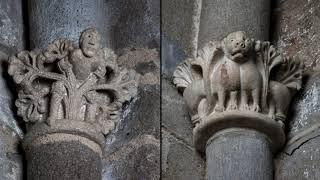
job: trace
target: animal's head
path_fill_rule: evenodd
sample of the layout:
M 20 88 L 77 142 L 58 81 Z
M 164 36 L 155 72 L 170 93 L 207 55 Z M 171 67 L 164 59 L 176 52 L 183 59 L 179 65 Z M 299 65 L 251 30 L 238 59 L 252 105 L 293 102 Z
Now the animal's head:
M 246 33 L 242 31 L 238 31 L 236 32 L 230 33 L 225 39 L 224 37 L 223 43 L 224 49 L 227 56 L 228 57 L 232 60 L 239 63 L 244 62 L 247 60 L 252 47 L 252 40 L 248 37 Z

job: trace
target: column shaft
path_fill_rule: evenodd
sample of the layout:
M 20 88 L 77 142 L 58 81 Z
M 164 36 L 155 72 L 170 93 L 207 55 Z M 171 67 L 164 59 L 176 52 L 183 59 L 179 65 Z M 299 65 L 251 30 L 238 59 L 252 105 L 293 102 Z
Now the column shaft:
M 210 139 L 207 144 L 206 149 L 207 170 L 208 180 L 273 180 L 273 167 L 272 154 L 270 150 L 269 143 L 265 135 L 255 131 L 246 129 L 239 129 L 234 128 L 228 129 L 219 132 Z

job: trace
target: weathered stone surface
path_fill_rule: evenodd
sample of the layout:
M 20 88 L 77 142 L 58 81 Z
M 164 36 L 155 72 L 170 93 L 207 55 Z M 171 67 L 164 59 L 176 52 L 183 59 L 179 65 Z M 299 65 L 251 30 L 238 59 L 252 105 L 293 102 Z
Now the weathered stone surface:
M 319 179 L 320 173 L 320 146 L 319 148 L 320 141 L 320 137 L 315 138 L 310 140 L 303 144 L 295 150 L 293 154 L 291 155 L 284 153 L 279 154 L 275 161 L 275 180 L 315 180 Z
M 199 21 L 201 9 L 201 0 L 189 0 L 182 3 L 178 0 L 161 0 L 162 29 L 162 34 L 167 41 L 174 41 L 178 43 L 176 44 L 171 43 L 168 45 L 176 45 L 185 52 L 187 56 L 194 56 L 196 52 L 197 48 L 197 38 L 199 25 Z
M 231 0 L 218 0 L 214 1 L 208 0 L 203 0 L 202 5 L 199 36 L 198 47 L 201 48 L 204 44 L 213 39 L 218 40 L 225 35 L 235 31 L 243 31 L 247 32 L 250 36 L 256 39 L 264 40 L 268 40 L 269 34 L 270 8 L 270 0 L 239 0 L 235 1 Z
M 20 149 L 20 137 L 9 127 L 3 124 L 0 128 L 0 179 L 7 180 L 22 180 L 23 178 L 23 170 L 26 168 L 23 168 L 23 160 L 22 153 Z
M 270 150 L 269 143 L 267 139 L 264 135 L 254 131 L 246 129 L 234 129 L 229 131 L 227 130 L 223 132 L 213 139 L 209 140 L 206 148 L 207 166 L 208 180 L 225 180 L 236 179 L 243 180 L 241 179 L 252 180 L 273 180 L 273 167 L 272 154 Z
M 4 51 L 5 53 L 9 53 L 16 52 L 23 49 L 25 44 L 25 40 L 26 40 L 24 35 L 25 31 L 23 13 L 26 9 L 22 6 L 26 4 L 22 1 L 18 0 L 12 0 L 8 1 L 1 1 L 0 4 L 0 51 Z
M 182 3 L 178 0 L 161 0 L 162 22 L 162 42 L 161 46 L 162 50 L 162 73 L 171 76 L 176 66 L 181 62 L 187 57 L 191 57 L 195 56 L 197 49 L 197 39 L 198 35 L 199 23 L 201 4 L 201 0 L 189 0 Z
M 173 134 L 178 137 L 182 140 L 187 144 L 191 146 L 193 146 L 192 136 L 192 132 L 193 126 L 190 120 L 190 118 L 187 107 L 183 98 L 178 92 L 171 81 L 165 78 L 162 78 L 162 113 L 162 119 L 161 124 L 162 122 L 162 127 Z
M 316 0 L 301 1 L 299 0 L 285 0 L 280 3 L 276 4 L 273 13 L 273 19 L 272 24 L 274 24 L 272 38 L 277 45 L 279 49 L 283 51 L 286 54 L 303 60 L 306 66 L 306 70 L 310 71 L 315 70 L 320 70 L 320 44 L 318 43 L 320 39 L 320 24 L 318 23 L 320 20 L 320 1 Z
M 178 138 L 173 134 L 166 130 L 166 128 L 162 128 L 162 160 L 162 168 L 161 172 L 162 176 L 162 179 L 169 180 L 202 180 L 206 179 L 205 176 L 205 160 L 201 158 L 199 154 L 195 150 L 193 147 L 187 144 L 179 138 Z
M 23 138 L 23 133 L 14 114 L 15 110 L 13 104 L 14 101 L 12 91 L 14 88 L 7 73 L 7 57 L 16 52 L 25 48 L 25 31 L 23 14 L 26 9 L 22 7 L 25 2 L 18 0 L 12 0 L 8 1 L 0 1 L 0 72 L 1 75 L 0 80 L 0 125 L 1 123 L 0 132 L 0 180 L 23 180 L 23 158 L 20 150 L 19 149 L 19 143 L 22 136 Z
M 78 40 L 81 32 L 85 29 L 90 27 L 94 27 L 98 29 L 102 36 L 102 45 L 105 46 L 110 47 L 111 42 L 111 37 L 107 35 L 107 27 L 108 23 L 106 23 L 106 5 L 104 0 L 66 0 L 62 1 L 40 0 L 32 0 L 28 2 L 29 11 L 30 37 L 30 48 L 42 48 L 46 47 L 49 43 L 58 38 L 67 38 L 74 41 Z
M 119 50 L 125 48 L 129 49 L 133 47 L 136 48 L 160 48 L 160 0 L 112 0 L 107 2 L 108 13 L 112 15 L 107 23 L 110 38 L 114 38 L 112 43 L 115 50 Z
M 314 73 L 309 76 L 304 78 L 304 85 L 302 89 L 296 96 L 296 97 L 292 103 L 292 107 L 289 114 L 291 114 L 290 118 L 289 127 L 288 137 L 291 138 L 308 129 L 318 125 L 319 127 L 320 107 L 320 90 L 319 92 L 320 86 L 320 73 Z
M 141 85 L 139 88 L 137 97 L 126 108 L 123 114 L 123 118 L 116 127 L 115 131 L 107 137 L 106 142 L 103 177 L 104 180 L 111 179 L 158 179 L 160 172 L 160 95 L 160 89 L 159 85 Z
M 117 60 L 119 65 L 123 66 L 129 69 L 133 69 L 138 73 L 141 75 L 140 78 L 140 83 L 143 84 L 160 84 L 160 59 L 158 51 L 156 49 L 152 49 L 136 48 L 138 49 L 127 50 L 123 50 L 123 51 L 119 56 Z
M 10 1 L 1 1 L 0 4 L 0 67 L 0 72 L 1 76 L 0 81 L 0 121 L 4 124 L 8 126 L 21 137 L 23 136 L 22 130 L 20 128 L 14 115 L 13 102 L 14 102 L 12 93 L 15 89 L 7 72 L 8 65 L 7 60 L 10 55 L 25 48 L 25 28 L 24 24 L 26 23 L 23 17 L 23 13 L 27 9 L 22 5 L 26 5 L 26 3 L 22 1 L 16 0 Z
M 173 73 L 175 69 L 187 56 L 183 49 L 179 46 L 177 41 L 172 41 L 167 38 L 163 34 L 162 38 L 161 55 L 161 62 L 162 74 L 168 76 L 172 76 Z
M 99 154 L 93 151 L 85 145 L 80 142 L 74 141 L 67 141 L 69 142 L 64 142 L 44 144 L 34 147 L 31 151 L 26 154 L 26 158 L 28 162 L 27 171 L 27 179 L 49 179 L 58 180 L 62 179 L 79 180 L 85 180 L 89 179 L 96 180 L 101 180 L 101 159 Z

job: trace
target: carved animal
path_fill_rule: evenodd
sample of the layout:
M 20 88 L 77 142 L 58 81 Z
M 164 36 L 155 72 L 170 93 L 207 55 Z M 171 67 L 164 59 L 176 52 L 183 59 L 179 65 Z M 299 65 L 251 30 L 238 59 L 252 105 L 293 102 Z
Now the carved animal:
M 286 85 L 283 84 L 275 81 L 270 81 L 269 86 L 270 91 L 269 98 L 269 115 L 274 119 L 284 122 L 286 118 L 286 114 L 289 106 L 290 101 L 288 99 L 292 98 L 291 97 L 291 93 Z
M 195 125 L 211 113 L 220 112 L 227 110 L 237 110 L 239 105 L 239 110 L 249 110 L 265 114 L 269 113 L 269 116 L 283 125 L 290 101 L 295 92 L 301 88 L 301 83 L 303 66 L 303 62 L 299 60 L 293 60 L 289 58 L 285 58 L 268 42 L 255 41 L 249 38 L 244 32 L 239 31 L 230 34 L 220 42 L 215 42 L 211 41 L 198 51 L 196 58 L 188 59 L 177 67 L 173 75 L 173 81 L 177 88 L 182 92 L 190 111 L 192 120 Z
M 230 34 L 223 40 L 221 44 L 208 43 L 202 50 L 208 53 L 207 51 L 221 51 L 223 55 L 219 58 L 210 56 L 211 61 L 216 61 L 212 70 L 209 72 L 210 86 L 212 86 L 211 93 L 216 97 L 213 103 L 215 104 L 214 111 L 219 112 L 226 110 L 234 110 L 238 109 L 239 94 L 241 91 L 241 109 L 249 110 L 248 101 L 252 99 L 253 103 L 251 110 L 256 111 L 260 110 L 259 106 L 261 83 L 261 76 L 254 62 L 254 58 L 251 53 L 252 49 L 252 41 L 248 38 L 244 32 L 239 31 Z M 192 119 L 197 119 L 196 115 L 205 114 L 208 109 L 206 109 L 207 102 L 204 81 L 203 79 L 194 80 L 191 68 L 190 61 L 187 61 L 178 67 L 174 74 L 174 82 L 180 89 L 184 90 L 183 95 L 188 106 L 191 110 Z
M 243 110 L 249 110 L 248 102 L 249 98 L 253 100 L 252 106 L 251 110 L 256 111 L 260 111 L 259 102 L 260 98 L 261 82 L 261 76 L 254 61 L 254 59 L 251 54 L 252 47 L 252 43 L 250 38 L 242 31 L 238 31 L 230 34 L 223 40 L 223 46 L 225 55 L 222 60 L 218 62 L 211 76 L 212 81 L 211 81 L 214 86 L 214 93 L 217 93 L 218 101 L 214 110 L 218 112 L 225 111 L 226 97 L 229 96 L 229 101 L 228 110 L 234 110 L 238 108 L 238 103 L 237 101 L 239 90 L 241 94 L 241 104 L 240 108 Z

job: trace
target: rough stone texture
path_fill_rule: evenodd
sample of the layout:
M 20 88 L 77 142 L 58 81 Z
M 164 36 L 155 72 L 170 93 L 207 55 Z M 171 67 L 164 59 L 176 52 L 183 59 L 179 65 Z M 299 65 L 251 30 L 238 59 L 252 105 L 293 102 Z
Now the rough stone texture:
M 160 84 L 160 59 L 158 51 L 155 49 L 134 48 L 133 50 L 124 49 L 121 55 L 120 53 L 118 60 L 118 64 L 124 66 L 129 69 L 133 69 L 142 76 L 140 78 L 140 83 L 143 84 Z
M 241 179 L 252 180 L 273 180 L 273 165 L 272 156 L 269 145 L 268 141 L 265 136 L 259 133 L 253 131 L 245 130 L 238 130 L 223 133 L 208 143 L 206 148 L 207 168 L 207 175 L 209 180 L 225 180 L 236 179 L 243 180 Z
M 277 46 L 279 50 L 286 54 L 303 60 L 305 64 L 306 77 L 304 79 L 303 89 L 298 93 L 296 98 L 291 107 L 289 120 L 288 133 L 288 138 L 302 137 L 303 141 L 298 142 L 288 145 L 284 152 L 279 154 L 275 162 L 275 180 L 304 179 L 319 179 L 319 137 L 320 133 L 319 129 L 320 105 L 319 101 L 320 95 L 319 91 L 320 85 L 319 71 L 320 69 L 320 47 L 318 42 L 320 39 L 320 28 L 319 24 L 320 12 L 320 2 L 316 0 L 298 1 L 300 0 L 284 0 L 272 2 L 274 6 L 273 13 L 272 22 L 273 26 L 272 39 Z M 289 146 L 292 151 L 286 151 Z M 305 134 L 304 137 L 300 135 Z
M 76 141 L 73 142 L 62 142 L 50 144 L 45 144 L 37 146 L 31 149 L 31 151 L 26 154 L 26 158 L 28 163 L 27 170 L 27 179 L 54 179 L 58 180 L 62 179 L 75 180 L 85 180 L 89 179 L 96 180 L 101 180 L 101 160 L 100 155 L 81 143 Z
M 166 74 L 171 75 L 177 65 L 187 57 L 191 57 L 195 56 L 197 48 L 197 42 L 199 23 L 201 3 L 201 0 L 187 0 L 182 3 L 178 0 L 162 0 L 161 2 L 162 35 L 162 71 Z
M 67 38 L 71 40 L 77 41 L 79 38 L 82 31 L 90 27 L 96 27 L 101 34 L 102 38 L 102 45 L 106 46 L 110 44 L 111 38 L 107 36 L 106 25 L 108 25 L 105 20 L 107 11 L 106 10 L 106 5 L 104 0 L 67 0 L 63 1 L 41 0 L 32 0 L 28 2 L 29 11 L 30 37 L 30 48 L 43 48 L 47 46 L 47 44 L 58 38 Z
M 290 111 L 291 116 L 289 123 L 289 128 L 288 136 L 293 137 L 307 129 L 315 125 L 319 124 L 320 110 L 320 90 L 319 92 L 320 86 L 320 73 L 316 73 L 304 78 L 304 82 L 303 89 L 297 94 L 295 99 L 292 104 Z
M 195 149 L 183 140 L 178 137 L 174 134 L 170 132 L 165 128 L 163 126 L 162 131 L 162 163 L 161 161 L 162 166 L 161 175 L 162 179 L 167 180 L 202 180 L 206 179 L 205 176 L 205 162 L 203 158 L 195 151 Z
M 10 1 L 1 1 L 0 4 L 0 67 L 1 65 L 0 72 L 1 76 L 0 81 L 0 117 L 2 123 L 8 126 L 21 137 L 24 135 L 18 125 L 14 115 L 13 102 L 13 97 L 12 90 L 14 93 L 14 87 L 9 76 L 7 72 L 7 58 L 14 53 L 21 50 L 25 48 L 25 31 L 23 15 L 22 13 L 26 9 L 22 9 L 23 5 L 22 1 L 16 0 Z
M 23 159 L 19 145 L 21 139 L 19 137 L 11 128 L 3 124 L 0 128 L 0 179 L 3 180 L 22 180 L 24 175 L 23 170 L 24 170 L 23 165 Z
M 112 43 L 115 50 L 120 50 L 124 48 L 130 49 L 131 48 L 160 48 L 160 0 L 111 0 L 107 2 L 108 21 L 107 24 L 108 32 L 113 39 Z
M 169 133 L 170 132 L 190 146 L 193 146 L 192 133 L 193 126 L 191 122 L 187 107 L 184 100 L 183 99 L 182 95 L 178 93 L 178 92 L 170 80 L 163 78 L 162 79 L 162 115 L 162 127 L 166 129 Z
M 276 180 L 297 179 L 318 179 L 320 170 L 319 150 L 320 134 L 319 126 L 320 108 L 320 100 L 319 102 L 320 95 L 319 91 L 320 85 L 320 73 L 315 73 L 305 78 L 305 83 L 302 90 L 297 95 L 296 99 L 292 104 L 290 112 L 291 116 L 288 131 L 288 138 L 295 138 L 299 136 L 303 137 L 301 141 L 286 146 L 291 148 L 290 152 L 286 149 L 281 153 L 278 156 L 275 162 L 275 174 Z M 309 131 L 312 127 L 313 131 Z M 300 135 L 304 133 L 304 137 Z
M 206 43 L 212 39 L 219 40 L 226 35 L 232 32 L 237 31 L 244 31 L 248 33 L 252 37 L 256 39 L 263 40 L 268 40 L 269 34 L 270 8 L 270 0 L 236 0 L 238 1 L 230 0 L 217 0 L 213 1 L 209 0 L 203 0 L 202 5 L 198 46 L 200 48 Z
M 284 153 L 279 154 L 275 162 L 276 167 L 275 168 L 275 180 L 318 180 L 320 175 L 320 148 L 319 146 L 320 142 L 320 138 L 310 139 L 311 140 L 302 145 L 291 155 Z
M 25 30 L 24 24 L 23 13 L 25 9 L 24 10 L 22 9 L 24 4 L 22 1 L 18 0 L 11 0 L 9 1 L 1 1 L 0 4 L 0 43 L 1 41 L 0 49 L 1 51 L 5 51 L 6 53 L 11 52 L 16 52 L 23 49 L 25 44 L 24 30 Z
M 116 130 L 106 138 L 106 144 L 103 175 L 103 179 L 159 179 L 160 171 L 160 94 L 160 89 L 159 85 L 141 85 L 138 92 L 138 95 L 124 112 L 123 120 L 116 126 Z
M 1 75 L 0 80 L 0 153 L 0 180 L 23 180 L 23 158 L 19 149 L 19 143 L 20 139 L 23 135 L 23 133 L 19 126 L 14 114 L 12 90 L 14 90 L 7 73 L 7 59 L 9 55 L 25 48 L 25 31 L 23 14 L 25 9 L 23 9 L 23 1 L 17 0 L 12 0 L 8 1 L 0 1 L 0 72 Z
M 193 146 L 192 133 L 192 125 L 188 111 L 184 101 L 182 97 L 175 88 L 170 79 L 162 77 L 162 112 L 162 119 L 161 123 L 162 129 L 162 167 L 161 171 L 163 179 L 205 179 L 205 161 L 195 150 Z
M 103 179 L 159 179 L 160 173 L 160 86 L 159 82 L 160 76 L 160 65 L 159 52 L 154 49 L 148 49 L 136 48 L 138 49 L 127 50 L 129 49 L 123 50 L 122 54 L 119 54 L 118 63 L 124 67 L 133 69 L 141 75 L 140 80 L 137 97 L 133 99 L 131 103 L 127 104 L 124 108 L 123 117 L 121 121 L 116 125 L 116 129 L 106 139 L 105 157 L 103 161 Z
M 274 7 L 273 14 L 272 23 L 274 26 L 272 34 L 272 38 L 277 45 L 279 49 L 283 51 L 285 54 L 304 60 L 306 66 L 306 70 L 310 71 L 313 70 L 320 70 L 320 44 L 318 43 L 320 39 L 320 24 L 318 23 L 320 20 L 320 1 L 316 0 L 308 0 L 304 1 L 298 0 L 284 0 L 278 3 L 274 3 L 275 9 Z
M 93 1 L 95 0 L 85 1 L 67 0 L 62 3 L 57 1 L 42 1 L 32 0 L 30 4 L 34 7 L 34 12 L 38 13 L 32 22 L 38 23 L 33 28 L 41 28 L 31 34 L 38 41 L 41 36 L 40 44 L 35 41 L 32 42 L 32 47 L 41 47 L 57 37 L 76 38 L 83 29 L 92 24 L 96 26 L 102 35 L 102 39 L 106 39 L 106 46 L 116 50 L 116 54 L 120 56 L 118 62 L 125 67 L 134 69 L 141 74 L 138 96 L 129 103 L 124 106 L 123 118 L 117 125 L 115 130 L 106 139 L 106 143 L 105 156 L 103 160 L 103 174 L 102 179 L 159 179 L 160 171 L 160 104 L 160 91 L 159 82 L 160 62 L 158 53 L 155 49 L 159 48 L 160 31 L 159 0 L 139 0 L 133 1 L 127 0 Z M 59 12 L 59 16 L 55 15 Z M 52 20 L 52 16 L 56 16 Z

